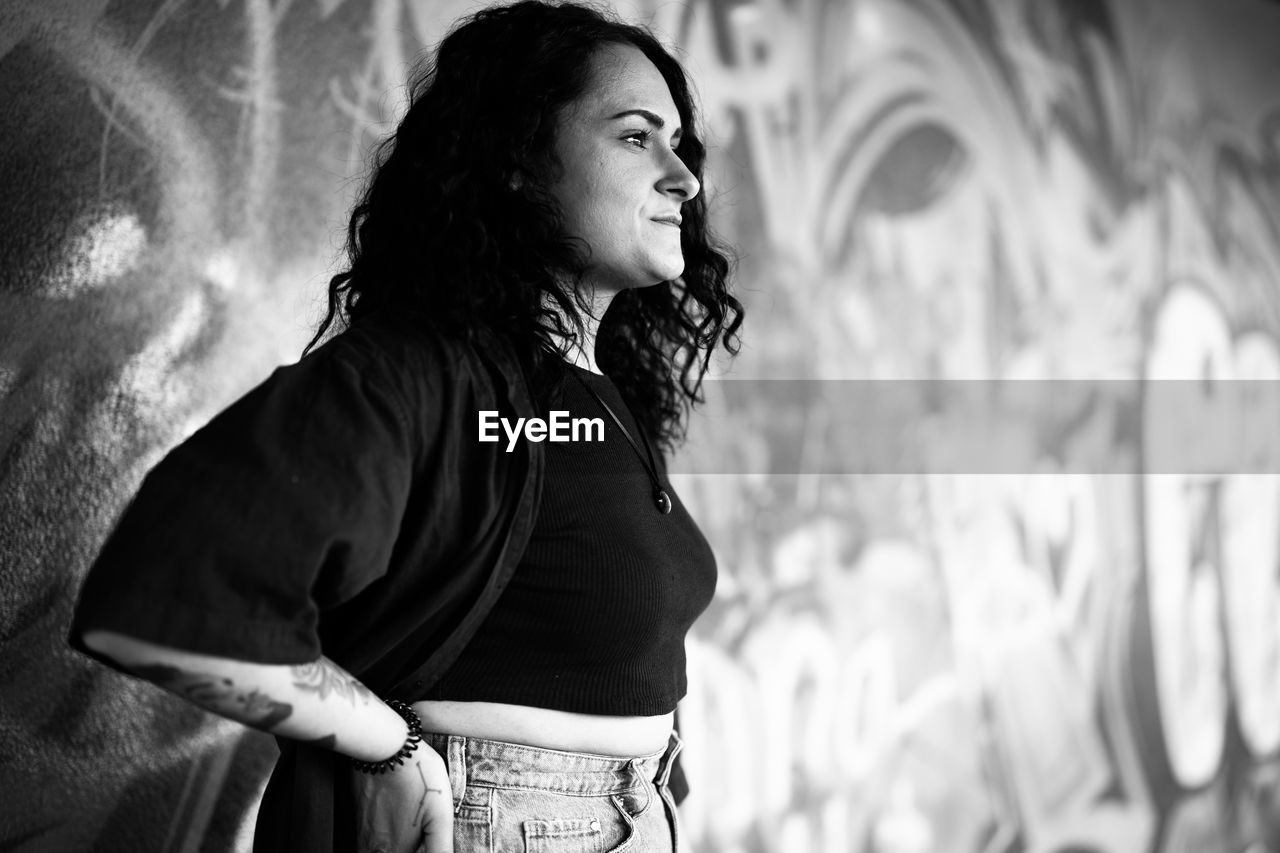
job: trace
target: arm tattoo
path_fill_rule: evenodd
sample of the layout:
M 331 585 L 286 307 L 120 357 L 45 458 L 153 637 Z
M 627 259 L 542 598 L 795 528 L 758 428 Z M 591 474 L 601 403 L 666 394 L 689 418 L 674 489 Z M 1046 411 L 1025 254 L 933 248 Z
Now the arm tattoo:
M 162 664 L 130 666 L 132 672 L 165 688 L 208 710 L 260 729 L 269 730 L 290 717 L 294 711 L 290 704 L 277 701 L 257 690 L 238 688 L 232 680 L 215 674 L 188 672 L 176 667 Z
M 294 686 L 306 691 L 316 693 L 322 701 L 332 694 L 346 699 L 354 705 L 358 700 L 367 705 L 374 697 L 370 690 L 353 677 L 342 671 L 329 660 L 322 658 L 314 662 L 292 666 L 291 670 Z

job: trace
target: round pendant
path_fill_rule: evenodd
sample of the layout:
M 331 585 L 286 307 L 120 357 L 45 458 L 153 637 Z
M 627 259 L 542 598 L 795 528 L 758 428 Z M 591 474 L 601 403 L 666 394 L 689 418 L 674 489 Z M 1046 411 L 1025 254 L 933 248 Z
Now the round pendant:
M 668 494 L 663 489 L 657 489 L 654 495 L 655 503 L 662 514 L 669 514 L 672 510 L 672 501 Z

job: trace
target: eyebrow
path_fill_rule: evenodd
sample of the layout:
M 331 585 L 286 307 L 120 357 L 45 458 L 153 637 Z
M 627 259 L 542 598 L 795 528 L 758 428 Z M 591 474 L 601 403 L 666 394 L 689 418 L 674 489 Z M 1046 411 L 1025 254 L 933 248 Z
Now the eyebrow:
M 638 115 L 644 118 L 658 130 L 662 130 L 665 126 L 665 121 L 657 114 L 649 110 L 637 108 L 622 111 L 609 117 L 610 121 L 616 120 L 633 115 Z M 682 128 L 677 127 L 672 136 L 682 136 Z

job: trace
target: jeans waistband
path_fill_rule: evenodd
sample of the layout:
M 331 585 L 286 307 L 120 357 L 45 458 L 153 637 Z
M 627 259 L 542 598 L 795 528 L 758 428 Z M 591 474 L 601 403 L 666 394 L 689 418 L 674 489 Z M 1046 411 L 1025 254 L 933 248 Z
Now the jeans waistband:
M 628 758 L 553 750 L 494 740 L 442 734 L 424 734 L 424 742 L 445 758 L 456 803 L 468 785 L 507 788 L 522 788 L 577 795 L 608 795 L 634 790 L 647 779 L 659 787 L 667 784 L 673 761 L 683 747 L 680 738 L 673 731 L 666 749 L 652 754 Z

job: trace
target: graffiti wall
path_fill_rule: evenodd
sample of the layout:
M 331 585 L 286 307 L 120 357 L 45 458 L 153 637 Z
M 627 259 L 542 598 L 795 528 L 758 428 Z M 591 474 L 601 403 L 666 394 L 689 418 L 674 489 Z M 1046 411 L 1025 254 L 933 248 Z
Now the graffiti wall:
M 1224 472 L 1151 455 L 1179 420 L 1149 390 L 1169 380 L 1192 380 L 1182 413 L 1213 404 L 1222 380 L 1280 379 L 1280 6 L 1255 0 L 741 0 L 642 1 L 617 7 L 677 47 L 695 77 L 713 145 L 708 190 L 719 231 L 739 248 L 738 289 L 750 312 L 744 354 L 716 381 L 735 388 L 695 424 L 678 486 L 716 548 L 722 574 L 714 603 L 689 640 L 690 692 L 681 709 L 692 794 L 681 811 L 687 836 L 702 853 L 1147 853 L 1280 852 L 1280 468 L 1274 462 Z M 7 274 L 0 299 L 0 847 L 22 851 L 245 851 L 274 744 L 80 658 L 63 644 L 71 604 L 90 559 L 147 468 L 194 427 L 300 350 L 315 320 L 370 144 L 395 124 L 410 63 L 475 4 L 442 0 L 11 1 L 0 15 L 1 254 Z M 828 463 L 884 437 L 850 416 L 853 390 L 933 380 L 996 387 L 1014 380 L 1037 387 L 1053 412 L 1050 436 L 1018 448 L 1011 468 L 884 461 L 869 471 Z

